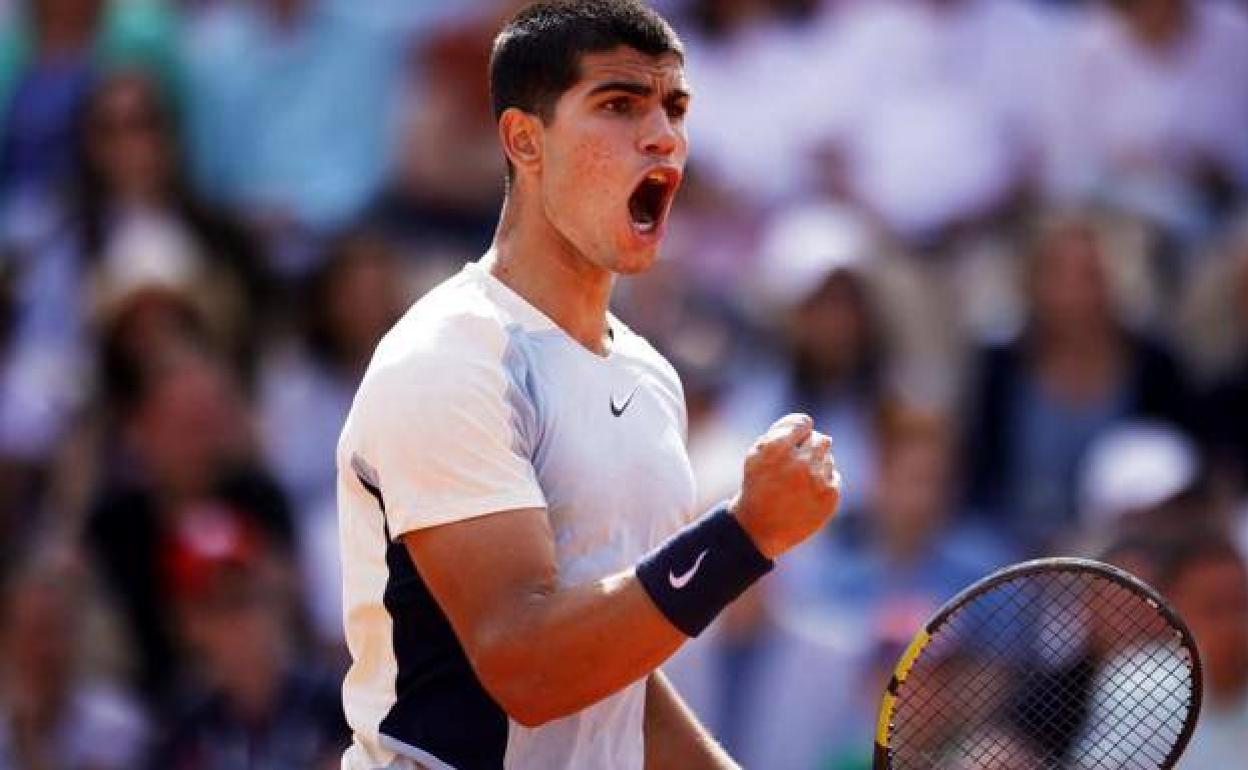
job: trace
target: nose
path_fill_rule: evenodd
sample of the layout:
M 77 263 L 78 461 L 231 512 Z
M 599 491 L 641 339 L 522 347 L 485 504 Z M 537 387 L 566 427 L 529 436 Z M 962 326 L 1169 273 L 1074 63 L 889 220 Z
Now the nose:
M 682 130 L 676 126 L 663 107 L 656 107 L 644 124 L 641 140 L 643 151 L 648 155 L 666 159 L 674 156 L 682 145 L 684 138 Z

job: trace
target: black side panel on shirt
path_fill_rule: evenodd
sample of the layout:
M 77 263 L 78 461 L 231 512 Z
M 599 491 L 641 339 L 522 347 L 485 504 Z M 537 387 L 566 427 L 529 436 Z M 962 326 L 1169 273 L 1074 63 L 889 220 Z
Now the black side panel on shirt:
M 393 542 L 387 522 L 385 526 L 388 577 L 383 602 L 392 620 L 394 654 L 397 662 L 396 702 L 379 726 L 381 734 L 434 756 L 458 770 L 502 770 L 510 723 L 505 713 L 482 687 L 449 623 L 414 566 L 402 542 Z M 361 482 L 376 499 L 385 517 L 384 501 L 380 489 L 361 478 Z

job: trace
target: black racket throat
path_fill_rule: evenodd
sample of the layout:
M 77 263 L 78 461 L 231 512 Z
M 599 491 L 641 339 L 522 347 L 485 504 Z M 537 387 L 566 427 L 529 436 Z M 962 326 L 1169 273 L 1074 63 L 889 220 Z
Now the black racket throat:
M 1178 760 L 1194 729 L 1202 700 L 1201 663 L 1191 634 L 1183 620 L 1156 591 L 1131 574 L 1101 562 L 1075 558 L 1047 558 L 1009 566 L 978 581 L 945 604 L 916 635 L 898 661 L 886 689 L 877 724 L 874 770 L 1170 770 Z

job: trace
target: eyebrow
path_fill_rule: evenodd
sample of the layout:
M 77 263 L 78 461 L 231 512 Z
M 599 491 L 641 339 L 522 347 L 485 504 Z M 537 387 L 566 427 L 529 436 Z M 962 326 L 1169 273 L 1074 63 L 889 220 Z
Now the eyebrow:
M 644 98 L 653 95 L 654 91 L 653 87 L 642 82 L 623 80 L 614 80 L 601 83 L 592 88 L 589 94 L 590 98 L 608 92 L 620 92 L 632 94 Z M 668 102 L 683 100 L 688 100 L 691 96 L 689 92 L 682 88 L 672 88 L 664 100 Z

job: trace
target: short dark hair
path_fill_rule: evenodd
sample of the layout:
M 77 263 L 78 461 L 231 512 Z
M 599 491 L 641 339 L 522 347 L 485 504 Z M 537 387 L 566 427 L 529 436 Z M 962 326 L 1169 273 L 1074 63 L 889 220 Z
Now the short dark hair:
M 1162 593 L 1168 593 L 1193 567 L 1210 563 L 1231 562 L 1244 566 L 1245 562 L 1239 549 L 1226 531 L 1210 523 L 1191 523 L 1189 519 L 1165 522 L 1154 522 L 1143 530 L 1124 533 L 1098 555 L 1101 560 L 1114 564 L 1134 557 L 1142 562 L 1139 567 L 1151 574 L 1140 575 Z
M 550 121 L 557 100 L 580 78 L 580 58 L 585 54 L 607 51 L 619 46 L 626 46 L 653 57 L 672 52 L 683 58 L 683 45 L 669 24 L 656 12 L 638 0 L 549 0 L 532 4 L 517 13 L 503 28 L 494 41 L 490 64 L 490 83 L 493 113 L 496 119 L 508 108 L 515 107 Z

